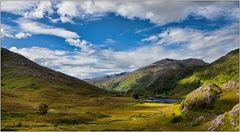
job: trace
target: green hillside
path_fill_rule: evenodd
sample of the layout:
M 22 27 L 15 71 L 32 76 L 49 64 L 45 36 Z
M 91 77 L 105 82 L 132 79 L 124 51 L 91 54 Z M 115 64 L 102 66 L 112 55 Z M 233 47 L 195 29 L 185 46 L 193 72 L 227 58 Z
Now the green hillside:
M 187 74 L 191 73 L 191 71 L 187 71 L 185 70 L 186 68 L 203 66 L 207 64 L 201 60 L 196 59 L 178 60 L 168 59 L 164 59 L 139 69 L 128 74 L 123 77 L 118 78 L 100 83 L 97 83 L 96 86 L 98 86 L 102 88 L 110 90 L 123 92 L 128 93 L 137 93 L 141 95 L 156 95 L 156 94 L 165 92 L 171 89 L 170 86 L 166 86 L 171 84 L 168 82 L 165 86 L 165 81 L 169 80 L 169 78 L 171 78 L 175 77 L 175 73 L 179 71 L 185 71 L 187 72 L 183 74 Z M 160 82 L 162 84 L 156 84 Z M 161 85 L 163 84 L 164 86 Z
M 220 58 L 214 62 L 210 64 L 206 64 L 200 60 L 192 59 L 180 61 L 181 60 L 174 60 L 168 59 L 162 60 L 145 67 L 141 68 L 126 75 L 124 77 L 118 78 L 100 83 L 97 83 L 96 86 L 110 90 L 131 93 L 137 93 L 141 95 L 148 96 L 160 96 L 183 97 L 193 90 L 204 84 L 209 82 L 214 83 L 221 87 L 225 83 L 230 80 L 238 81 L 238 77 L 239 73 L 238 68 L 238 59 L 239 54 L 238 50 L 235 50 Z
M 26 131 L 39 131 L 43 130 L 48 131 L 53 130 L 57 130 L 61 131 L 66 130 L 128 130 L 176 130 L 176 128 L 172 128 L 170 122 L 173 117 L 171 113 L 179 114 L 179 104 L 163 104 L 147 102 L 140 100 L 135 100 L 129 97 L 118 97 L 112 93 L 108 93 L 96 87 L 78 79 L 52 70 L 41 66 L 18 54 L 14 53 L 2 48 L 1 51 L 1 114 L 1 131 L 13 131 L 17 130 Z M 43 103 L 48 106 L 48 110 L 47 114 L 39 114 L 39 106 Z M 163 121 L 159 122 L 159 119 L 164 119 Z M 167 111 L 172 108 L 172 111 Z
M 226 55 L 218 59 L 209 65 L 194 69 L 194 71 L 192 74 L 188 75 L 181 76 L 178 80 L 174 81 L 175 86 L 174 89 L 169 92 L 170 95 L 175 96 L 184 96 L 191 91 L 201 85 L 208 83 L 214 83 L 220 87 L 221 87 L 230 80 L 232 80 L 238 82 L 239 80 L 239 49 L 237 49 L 230 52 Z

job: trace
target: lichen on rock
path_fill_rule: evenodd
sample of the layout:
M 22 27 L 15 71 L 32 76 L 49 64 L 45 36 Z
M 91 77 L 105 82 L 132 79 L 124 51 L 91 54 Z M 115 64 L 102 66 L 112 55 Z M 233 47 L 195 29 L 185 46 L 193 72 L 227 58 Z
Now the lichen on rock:
M 225 113 L 218 116 L 212 121 L 208 124 L 210 124 L 210 127 L 207 129 L 212 131 L 219 130 L 239 130 L 240 126 L 239 125 L 239 112 L 240 108 L 238 103 L 237 105 L 234 106 L 231 111 L 225 112 Z
M 215 84 L 211 83 L 212 84 L 206 84 L 193 91 L 187 95 L 187 96 L 184 100 L 181 105 L 181 110 L 183 110 L 185 112 L 189 110 L 201 110 L 212 107 L 212 106 L 214 102 L 219 96 L 222 92 L 220 88 Z
M 222 88 L 225 89 L 239 88 L 239 83 L 235 81 L 229 80 L 231 81 L 226 82 L 228 83 L 223 84 Z

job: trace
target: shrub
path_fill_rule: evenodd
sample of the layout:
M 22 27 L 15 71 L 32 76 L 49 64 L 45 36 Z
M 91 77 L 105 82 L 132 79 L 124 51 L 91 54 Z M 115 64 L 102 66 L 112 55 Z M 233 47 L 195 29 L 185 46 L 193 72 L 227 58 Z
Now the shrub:
M 22 127 L 22 123 L 20 122 L 15 126 L 18 127 Z
M 175 117 L 170 121 L 173 123 L 177 123 L 181 121 L 182 119 L 182 117 L 181 116 L 177 116 Z
M 47 114 L 48 110 L 48 105 L 44 103 L 43 103 L 39 105 L 39 113 L 42 114 Z
M 139 95 L 138 94 L 134 94 L 131 96 L 135 99 L 139 99 Z
M 75 119 L 62 118 L 57 120 L 57 124 L 78 124 L 79 122 Z

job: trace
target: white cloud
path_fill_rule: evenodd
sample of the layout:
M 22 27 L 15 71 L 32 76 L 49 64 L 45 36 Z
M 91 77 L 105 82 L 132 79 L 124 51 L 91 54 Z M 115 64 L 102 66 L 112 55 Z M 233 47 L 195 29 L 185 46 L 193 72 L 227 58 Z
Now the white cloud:
M 141 40 L 144 41 L 162 45 L 168 45 L 173 44 L 171 45 L 181 44 L 185 46 L 187 48 L 191 50 L 198 50 L 218 45 L 224 45 L 228 43 L 232 44 L 236 44 L 235 42 L 238 37 L 238 24 L 232 24 L 234 25 L 227 26 L 222 28 L 215 31 L 206 31 L 193 29 L 187 28 L 172 28 L 165 31 L 156 35 L 153 35 L 143 39 Z
M 18 29 L 16 28 L 12 28 L 14 27 L 5 24 L 1 24 L 1 37 L 5 38 L 4 37 L 15 39 L 21 39 L 29 37 L 33 36 L 29 33 L 19 32 L 17 34 Z
M 48 17 L 52 22 L 59 22 L 57 21 L 66 22 L 73 22 L 73 18 L 79 18 L 83 19 L 86 18 L 90 19 L 95 17 L 99 17 L 103 16 L 107 13 L 111 12 L 129 19 L 139 18 L 140 19 L 147 19 L 156 24 L 163 25 L 171 22 L 180 21 L 185 19 L 192 14 L 199 15 L 211 20 L 220 17 L 231 17 L 235 19 L 238 18 L 239 10 L 237 2 L 213 2 L 179 1 L 159 1 L 155 0 L 141 1 L 127 1 L 117 0 L 113 1 L 103 0 L 98 1 L 96 0 L 85 0 L 81 1 L 54 1 L 56 2 L 48 1 L 5 1 L 1 2 L 2 11 L 9 12 L 16 14 L 21 15 L 26 18 L 42 18 L 48 15 Z M 52 19 L 54 18 L 49 17 L 50 13 L 51 14 L 55 12 L 61 17 Z
M 148 45 L 134 49 L 125 51 L 116 51 L 103 49 L 99 49 L 98 52 L 93 52 L 90 54 L 83 51 L 68 51 L 52 50 L 45 48 L 34 47 L 30 48 L 9 48 L 13 51 L 21 54 L 42 65 L 67 74 L 80 78 L 86 78 L 104 75 L 113 73 L 117 73 L 125 71 L 131 71 L 154 62 L 165 58 L 180 59 L 193 58 L 197 58 L 202 59 L 207 62 L 211 62 L 217 59 L 232 50 L 238 48 L 238 43 L 239 39 L 237 31 L 239 25 L 231 25 L 215 31 L 208 32 L 204 32 L 196 30 L 190 29 L 171 29 L 157 35 L 157 37 L 161 36 L 161 39 Z M 183 45 L 179 48 L 166 48 L 170 45 Z M 77 40 L 72 40 L 72 43 L 80 44 L 81 42 Z M 185 43 L 178 43 L 183 42 Z
M 23 1 L 25 2 L 21 1 L 2 1 L 1 4 L 1 11 L 7 12 L 11 12 L 11 13 L 20 15 L 24 15 L 24 13 L 31 9 L 35 8 L 37 3 L 34 1 Z
M 92 46 L 93 45 L 85 40 L 75 39 L 66 39 L 65 41 L 69 43 L 71 45 L 81 48 L 81 51 L 89 53 L 93 53 L 95 51 Z
M 32 33 L 33 34 L 40 34 L 51 35 L 61 37 L 66 39 L 71 38 L 79 38 L 79 35 L 77 33 L 67 30 L 63 28 L 58 28 L 45 25 L 40 23 L 27 20 L 21 19 L 17 21 L 20 27 L 23 31 Z
M 111 44 L 109 45 L 113 44 L 116 44 L 117 42 L 117 41 L 111 38 L 107 38 L 104 42 L 104 44 Z
M 158 1 L 154 0 L 142 1 L 122 1 L 118 0 L 112 1 L 100 0 L 102 1 L 83 1 L 79 2 L 71 1 L 63 1 L 57 5 L 57 12 L 60 16 L 60 20 L 63 22 L 72 22 L 72 18 L 83 18 L 90 17 L 96 15 L 103 15 L 109 12 L 112 12 L 118 15 L 131 19 L 138 18 L 143 19 L 147 19 L 154 23 L 162 25 L 170 22 L 179 21 L 186 19 L 190 14 L 200 15 L 208 19 L 214 19 L 220 16 L 228 17 L 230 16 L 235 17 L 239 16 L 237 14 L 238 8 L 234 2 L 205 2 L 183 1 Z
M 35 22 L 28 20 L 23 19 L 19 19 L 17 22 L 19 25 L 20 29 L 24 32 L 30 32 L 24 34 L 21 32 L 15 35 L 17 39 L 18 38 L 25 38 L 30 36 L 32 35 L 28 33 L 37 34 L 39 34 L 50 35 L 59 37 L 64 38 L 67 43 L 73 46 L 80 48 L 82 52 L 93 53 L 94 51 L 94 49 L 91 43 L 85 40 L 81 40 L 79 35 L 75 32 L 73 32 L 63 28 L 59 28 L 42 24 L 42 23 Z
M 50 1 L 5 1 L 1 2 L 1 11 L 8 12 L 10 12 L 14 14 L 20 15 L 26 18 L 34 18 L 32 19 L 38 18 L 42 18 L 46 15 L 52 14 L 53 13 L 53 9 L 52 4 Z
M 30 37 L 33 36 L 29 33 L 20 32 L 16 34 L 15 33 L 15 37 L 19 39 Z
M 208 5 L 197 8 L 197 10 L 193 12 L 198 15 L 203 16 L 208 19 L 212 20 L 216 19 L 220 17 L 232 17 L 234 19 L 238 19 L 239 9 L 237 6 L 233 7 L 232 6 L 231 4 L 223 4 L 220 2 L 218 3 L 213 4 L 215 5 Z M 234 3 L 237 4 L 239 3 Z
M 39 1 L 39 3 L 38 3 L 36 8 L 31 11 L 27 12 L 25 12 L 24 17 L 29 18 L 42 18 L 47 14 L 51 14 L 53 13 L 52 4 L 50 1 Z
M 202 56 L 201 54 L 197 55 L 199 58 L 204 59 L 209 62 L 210 62 L 219 57 L 220 53 L 216 56 L 209 56 L 205 53 L 209 52 L 213 49 L 223 50 L 225 47 L 225 50 L 237 48 L 239 39 L 238 32 L 239 25 L 237 24 L 231 24 L 233 25 L 226 26 L 214 31 L 205 31 L 187 28 L 172 28 L 165 31 L 156 35 L 153 35 L 146 38 L 142 39 L 142 41 L 153 44 L 158 45 L 166 46 L 177 45 L 181 46 L 180 50 L 181 48 L 188 52 L 195 52 L 195 53 L 204 51 L 203 52 Z

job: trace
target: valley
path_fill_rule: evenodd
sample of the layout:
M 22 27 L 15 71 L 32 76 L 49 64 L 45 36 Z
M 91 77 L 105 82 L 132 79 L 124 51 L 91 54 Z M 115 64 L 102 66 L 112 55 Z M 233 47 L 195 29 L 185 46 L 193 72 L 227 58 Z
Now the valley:
M 188 60 L 187 64 L 183 61 L 176 61 L 167 59 L 150 65 L 130 73 L 126 73 L 122 76 L 115 76 L 109 80 L 103 80 L 105 83 L 93 85 L 81 80 L 41 66 L 16 53 L 14 53 L 1 47 L 1 60 L 2 64 L 1 75 L 2 80 L 1 85 L 2 106 L 1 113 L 1 129 L 13 131 L 18 130 L 24 131 L 28 130 L 39 131 L 43 130 L 48 131 L 55 130 L 72 130 L 125 131 L 132 130 L 136 131 L 173 130 L 238 130 L 239 119 L 238 106 L 239 101 L 238 66 L 238 58 L 239 54 L 238 49 L 231 52 L 225 56 L 210 64 L 197 60 Z M 155 102 L 156 97 L 179 98 L 185 98 L 181 101 L 165 102 L 159 101 Z M 39 105 L 42 103 L 47 104 L 48 108 L 47 114 L 39 114 Z M 111 87 L 99 88 L 97 86 L 109 85 L 113 82 L 117 82 L 116 88 Z M 138 100 L 130 96 L 138 94 Z M 167 67 L 168 70 L 162 71 L 162 67 Z M 140 80 L 146 81 L 136 81 L 135 75 Z M 136 83 L 135 87 L 131 87 L 133 82 Z M 220 124 L 213 123 L 216 119 Z M 154 75 L 154 77 L 145 77 L 150 75 Z M 150 101 L 145 99 L 151 97 Z

